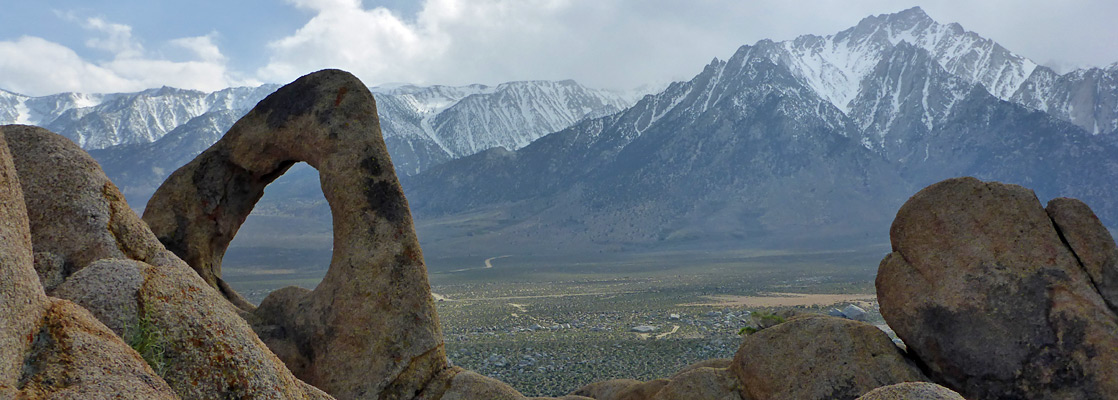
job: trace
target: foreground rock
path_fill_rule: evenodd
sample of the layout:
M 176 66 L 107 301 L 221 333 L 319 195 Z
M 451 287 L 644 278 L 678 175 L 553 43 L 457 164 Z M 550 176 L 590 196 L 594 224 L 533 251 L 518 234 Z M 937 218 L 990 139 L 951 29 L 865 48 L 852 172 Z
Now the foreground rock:
M 166 360 L 162 379 L 143 376 L 151 384 L 169 385 L 182 398 L 256 398 L 325 399 L 328 395 L 296 379 L 259 339 L 233 306 L 176 256 L 165 249 L 127 205 L 122 195 L 86 153 L 70 140 L 40 128 L 23 126 L 7 126 L 0 128 L 11 146 L 21 186 L 28 189 L 24 197 L 35 254 L 46 252 L 65 261 L 64 279 L 53 293 L 71 299 L 106 323 L 73 323 L 91 336 L 117 342 L 138 360 L 138 356 L 117 336 L 139 326 L 142 318 L 158 335 Z M 34 359 L 43 361 L 42 371 L 56 370 L 55 361 L 66 363 L 69 357 L 53 358 L 36 355 Z M 82 377 L 97 376 L 96 363 L 88 370 L 60 369 Z M 75 350 L 90 341 L 71 336 L 49 342 L 60 343 L 73 339 Z M 93 325 L 101 326 L 103 331 L 95 332 Z M 93 348 L 85 354 L 98 354 Z M 103 325 L 114 327 L 115 334 Z M 68 382 L 52 379 L 43 382 Z
M 229 243 L 262 194 L 264 187 L 297 162 L 306 162 L 317 169 L 333 217 L 334 251 L 329 271 L 314 292 L 291 287 L 272 294 L 255 310 L 259 334 L 298 377 L 342 399 L 372 397 L 413 398 L 448 368 L 440 330 L 428 284 L 426 270 L 408 207 L 382 139 L 374 99 L 363 83 L 345 71 L 327 70 L 304 76 L 267 97 L 228 131 L 221 140 L 171 175 L 149 201 L 143 218 L 166 246 L 190 264 L 205 281 L 243 309 L 253 309 L 220 280 L 221 260 Z
M 1096 287 L 1099 282 L 1105 291 L 1113 277 L 1114 242 L 1085 206 L 1062 200 L 1053 201 L 1047 213 L 1032 192 L 1019 186 L 982 182 L 968 177 L 939 182 L 917 193 L 900 209 L 891 229 L 892 251 L 880 264 L 876 285 L 882 314 L 933 380 L 954 389 L 968 399 L 1044 398 L 1059 399 L 1118 399 L 1118 319 Z
M 741 384 L 729 368 L 732 361 L 728 359 L 710 359 L 687 366 L 669 378 L 644 382 L 631 379 L 616 379 L 588 384 L 576 390 L 569 396 L 581 396 L 601 400 L 742 400 Z
M 822 315 L 802 315 L 745 337 L 730 366 L 751 399 L 854 399 L 878 387 L 904 382 L 928 380 L 914 363 L 906 358 L 887 336 L 875 327 L 865 323 Z
M 929 382 L 907 382 L 883 387 L 873 390 L 857 399 L 858 400 L 966 400 L 957 393 L 945 387 Z
M 0 398 L 36 398 L 69 399 L 108 398 L 125 393 L 145 399 L 175 399 L 175 395 L 138 354 L 86 311 L 70 302 L 47 297 L 33 268 L 32 242 L 24 199 L 8 147 L 2 136 L 10 131 L 23 128 L 0 127 L 0 329 Z
M 1067 198 L 1058 198 L 1050 201 L 1045 209 L 1058 230 L 1061 238 L 1065 240 L 1090 278 L 1092 283 L 1114 313 L 1118 313 L 1118 247 L 1110 233 L 1088 206 L 1079 200 Z

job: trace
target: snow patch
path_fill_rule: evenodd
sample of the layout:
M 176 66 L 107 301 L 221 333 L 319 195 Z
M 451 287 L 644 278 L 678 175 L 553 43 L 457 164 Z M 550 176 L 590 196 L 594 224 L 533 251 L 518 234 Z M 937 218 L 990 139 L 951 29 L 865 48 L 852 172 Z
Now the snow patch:
M 32 121 L 30 117 L 31 112 L 29 108 L 26 104 L 28 98 L 22 98 L 15 106 L 15 112 L 16 116 L 13 124 L 31 125 L 35 125 L 38 121 Z

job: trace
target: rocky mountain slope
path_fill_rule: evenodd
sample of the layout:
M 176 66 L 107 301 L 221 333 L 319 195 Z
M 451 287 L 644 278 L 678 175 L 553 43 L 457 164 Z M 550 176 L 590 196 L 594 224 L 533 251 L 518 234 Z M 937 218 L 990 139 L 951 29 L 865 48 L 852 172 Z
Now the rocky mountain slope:
M 1077 196 L 1092 204 L 1107 224 L 1118 224 L 1118 194 L 1109 183 L 1118 179 L 1118 147 L 1105 131 L 1084 131 L 1076 119 L 1010 101 L 1042 68 L 955 24 L 938 24 L 917 8 L 865 19 L 855 27 L 828 37 L 806 36 L 780 43 L 765 40 L 739 49 L 728 61 L 715 60 L 689 82 L 677 83 L 617 115 L 586 121 L 541 139 L 516 152 L 492 151 L 456 160 L 404 181 L 420 219 L 496 210 L 503 212 L 502 226 L 467 240 L 470 245 L 516 242 L 525 247 L 536 234 L 554 241 L 593 248 L 730 242 L 785 246 L 795 241 L 835 244 L 884 238 L 884 227 L 906 192 L 952 176 L 969 175 L 1030 185 L 1043 197 Z

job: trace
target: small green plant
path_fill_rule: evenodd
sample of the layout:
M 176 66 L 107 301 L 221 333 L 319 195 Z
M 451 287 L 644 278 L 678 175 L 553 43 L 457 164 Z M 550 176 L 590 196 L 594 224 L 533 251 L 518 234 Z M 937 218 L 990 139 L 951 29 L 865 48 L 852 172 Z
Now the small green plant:
M 156 326 L 148 316 L 149 312 L 146 308 L 145 311 L 141 313 L 135 326 L 125 326 L 125 335 L 128 343 L 160 377 L 164 376 L 168 365 L 165 356 L 165 341 L 162 331 Z
M 772 313 L 762 312 L 758 311 L 753 313 L 752 316 L 753 320 L 757 323 L 759 329 L 763 329 L 777 325 L 785 322 L 785 318 L 778 315 Z
M 740 335 L 750 335 L 755 333 L 759 331 L 759 329 L 751 326 L 746 326 L 742 328 L 741 328 L 738 333 Z

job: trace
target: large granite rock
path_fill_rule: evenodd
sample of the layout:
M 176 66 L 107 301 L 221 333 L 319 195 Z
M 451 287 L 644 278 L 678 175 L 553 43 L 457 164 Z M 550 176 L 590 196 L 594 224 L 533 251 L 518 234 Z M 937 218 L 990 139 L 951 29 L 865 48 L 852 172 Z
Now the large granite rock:
M 0 128 L 0 399 L 25 398 L 77 399 L 110 398 L 125 393 L 146 399 L 175 399 L 175 394 L 132 349 L 86 311 L 70 302 L 47 297 L 33 268 L 32 237 L 24 197 L 4 136 L 13 131 L 31 128 L 4 126 Z
M 260 340 L 235 308 L 182 261 L 164 248 L 143 222 L 129 209 L 122 196 L 88 155 L 70 140 L 40 128 L 23 126 L 0 127 L 12 148 L 22 153 L 14 159 L 21 186 L 29 190 L 24 199 L 28 212 L 31 243 L 37 252 L 49 252 L 65 260 L 66 278 L 54 292 L 84 304 L 118 331 L 125 332 L 142 317 L 161 338 L 167 363 L 163 378 L 176 395 L 186 398 L 256 398 L 327 399 L 327 394 L 298 380 Z M 107 328 L 103 328 L 106 340 L 111 337 L 132 354 L 136 354 Z M 31 299 L 36 295 L 19 294 L 19 299 Z M 44 290 L 35 282 L 38 292 Z
M 63 264 L 62 280 L 97 260 L 114 258 L 144 260 L 153 256 L 163 248 L 143 223 L 128 206 L 120 192 L 104 174 L 98 164 L 85 151 L 68 139 L 38 127 L 10 125 L 3 128 L 19 177 L 27 209 L 34 250 L 46 260 L 40 265 L 51 264 L 50 258 L 61 259 Z
M 742 400 L 741 389 L 741 383 L 729 368 L 716 368 L 699 366 L 686 369 L 672 376 L 667 383 L 650 398 L 653 400 Z
M 271 94 L 234 125 L 224 137 L 185 166 L 174 172 L 147 203 L 144 218 L 162 242 L 190 265 L 208 283 L 246 311 L 253 309 L 221 281 L 221 261 L 227 246 L 263 192 L 263 188 L 296 162 L 306 162 L 319 171 L 322 189 L 331 209 L 334 234 L 333 256 L 327 275 L 314 291 L 284 290 L 267 297 L 254 312 L 258 334 L 278 353 L 297 376 L 339 398 L 412 398 L 448 368 L 439 326 L 426 275 L 426 270 L 408 207 L 381 135 L 374 99 L 363 83 L 345 71 L 324 70 L 300 78 Z
M 869 324 L 861 322 L 821 315 L 800 315 L 785 322 L 745 337 L 730 367 L 742 384 L 744 397 L 760 400 L 769 399 L 854 399 L 878 387 L 904 382 L 927 380 L 915 364 L 898 349 L 884 332 Z
M 926 382 L 904 382 L 875 389 L 858 398 L 857 400 L 965 400 L 961 395 L 947 388 L 934 383 Z
M 178 398 L 172 390 L 135 351 L 87 311 L 71 302 L 52 298 L 49 302 L 39 331 L 35 333 L 31 348 L 24 364 L 25 375 L 20 378 L 20 395 L 30 398 L 69 399 L 77 400 L 117 398 L 123 393 L 133 398 L 152 399 L 174 399 Z
M 1107 266 L 1115 244 L 1104 241 L 1099 226 L 1092 224 L 1083 207 L 1057 200 L 1048 214 L 1031 191 L 1020 186 L 981 182 L 969 177 L 939 182 L 917 193 L 900 209 L 890 231 L 893 251 L 881 261 L 876 284 L 882 315 L 923 366 L 929 377 L 971 399 L 1118 399 L 1118 319 L 1097 290 L 1091 276 L 1098 276 L 1098 282 L 1108 282 L 1111 272 L 1090 270 Z
M 570 396 L 582 396 L 599 400 L 742 400 L 741 385 L 737 378 L 728 368 L 728 360 L 716 359 L 702 362 L 686 367 L 667 379 L 657 379 L 645 382 L 631 379 L 616 379 L 592 383 L 578 389 Z M 707 367 L 712 364 L 723 367 Z
M 74 274 L 53 292 L 54 296 L 71 300 L 87 310 L 119 336 L 126 337 L 126 330 L 137 326 L 140 314 L 136 297 L 145 279 L 144 272 L 145 264 L 139 261 L 124 259 L 105 259 L 96 261 Z
M 592 398 L 598 400 L 619 400 L 623 393 L 627 392 L 629 388 L 640 385 L 644 382 L 633 379 L 628 379 L 622 378 L 590 383 L 574 391 L 572 394 Z
M 1118 313 L 1118 247 L 1110 233 L 1086 204 L 1076 199 L 1066 198 L 1059 198 L 1049 201 L 1046 211 L 1062 237 L 1073 252 L 1093 283 L 1095 288 L 1114 312 Z

